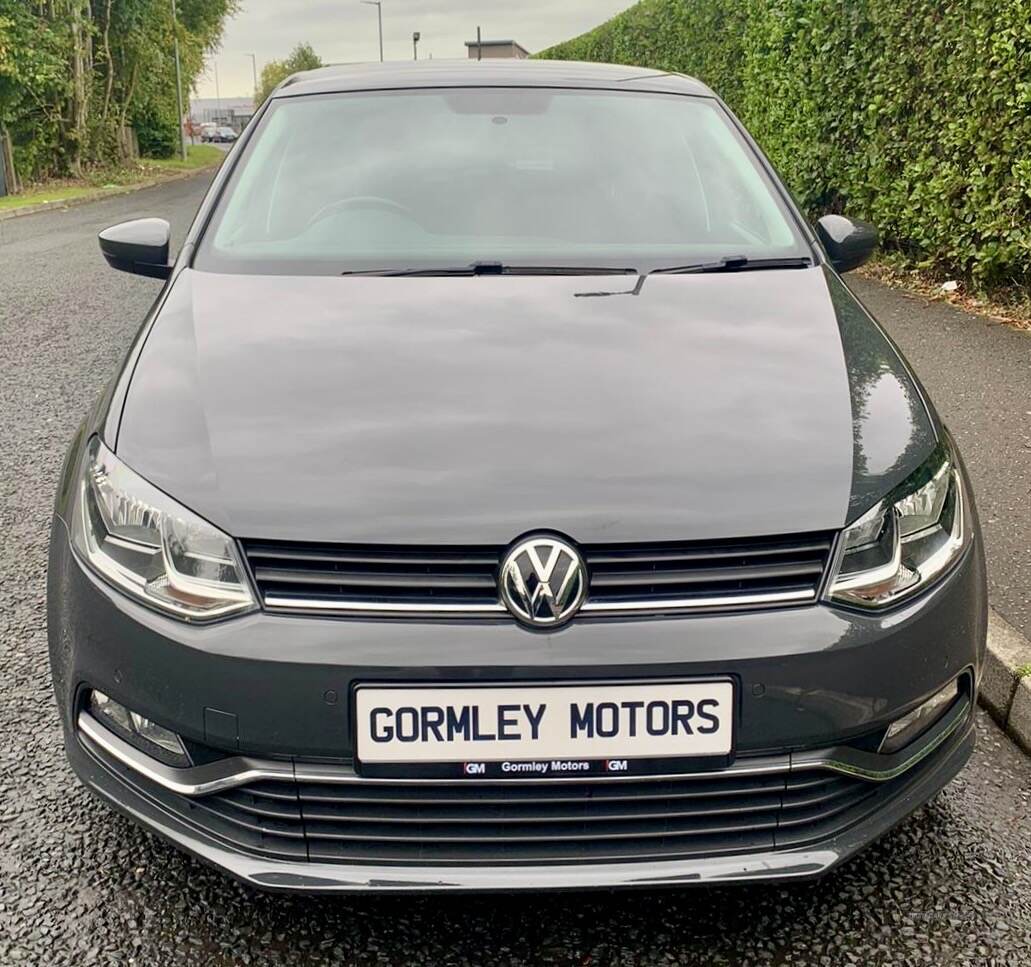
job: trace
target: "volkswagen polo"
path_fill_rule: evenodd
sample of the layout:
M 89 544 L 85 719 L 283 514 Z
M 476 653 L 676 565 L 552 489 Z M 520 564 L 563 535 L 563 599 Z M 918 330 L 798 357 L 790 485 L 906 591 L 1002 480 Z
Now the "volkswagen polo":
M 332 67 L 288 78 L 266 102 L 222 166 L 174 260 L 166 221 L 143 219 L 103 231 L 99 247 L 114 268 L 165 280 L 121 368 L 72 441 L 56 499 L 48 576 L 51 669 L 70 763 L 101 799 L 185 850 L 260 888 L 303 891 L 588 888 L 817 876 L 857 852 L 939 791 L 967 761 L 986 629 L 985 569 L 970 485 L 955 445 L 909 365 L 840 278 L 872 253 L 874 229 L 837 213 L 809 225 L 743 126 L 707 87 L 685 76 L 624 67 L 542 63 L 437 65 Z

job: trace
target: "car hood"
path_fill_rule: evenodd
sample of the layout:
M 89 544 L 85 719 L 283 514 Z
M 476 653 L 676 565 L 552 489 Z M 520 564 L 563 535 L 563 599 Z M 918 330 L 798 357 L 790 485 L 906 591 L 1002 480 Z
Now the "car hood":
M 270 277 L 182 271 L 173 284 L 137 359 L 118 432 L 116 451 L 136 471 L 235 537 L 373 543 L 506 544 L 529 530 L 553 530 L 582 542 L 681 540 L 764 535 L 839 528 L 916 466 L 933 445 L 934 432 L 917 386 L 886 339 L 836 277 L 819 268 L 645 278 L 489 276 L 464 278 Z

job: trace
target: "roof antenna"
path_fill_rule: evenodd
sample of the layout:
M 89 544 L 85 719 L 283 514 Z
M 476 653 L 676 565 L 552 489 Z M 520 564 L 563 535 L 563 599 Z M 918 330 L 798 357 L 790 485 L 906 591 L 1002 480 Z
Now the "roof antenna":
M 477 28 L 477 60 L 482 61 L 481 31 L 480 25 Z

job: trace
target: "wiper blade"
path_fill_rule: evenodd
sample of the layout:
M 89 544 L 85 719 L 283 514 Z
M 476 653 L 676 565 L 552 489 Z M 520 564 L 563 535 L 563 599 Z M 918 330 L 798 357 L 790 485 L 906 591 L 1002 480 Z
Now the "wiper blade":
M 712 262 L 688 264 L 680 266 L 664 267 L 652 270 L 647 274 L 697 274 L 795 268 L 809 267 L 814 263 L 807 257 L 751 259 L 744 256 L 730 256 Z
M 508 265 L 498 262 L 475 262 L 464 266 L 446 266 L 426 268 L 398 268 L 346 271 L 340 274 L 347 276 L 416 277 L 453 277 L 485 275 L 577 275 L 638 274 L 635 268 L 587 266 Z
M 596 266 L 562 266 L 504 265 L 496 263 L 478 263 L 476 274 L 537 275 L 571 275 L 582 276 L 639 274 L 637 269 L 628 267 Z
M 364 270 L 350 270 L 342 272 L 341 276 L 376 277 L 440 276 L 470 276 L 475 274 L 470 267 L 452 267 L 442 266 L 433 268 L 421 269 L 389 268 Z

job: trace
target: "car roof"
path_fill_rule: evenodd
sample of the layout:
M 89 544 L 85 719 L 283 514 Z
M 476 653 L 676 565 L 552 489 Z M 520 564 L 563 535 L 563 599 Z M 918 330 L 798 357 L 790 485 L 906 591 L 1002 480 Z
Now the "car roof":
M 479 86 L 517 86 L 653 91 L 713 97 L 713 92 L 701 82 L 685 75 L 632 66 L 545 60 L 468 60 L 449 60 L 348 64 L 333 65 L 290 75 L 271 95 L 277 98 L 323 93 L 420 88 Z

